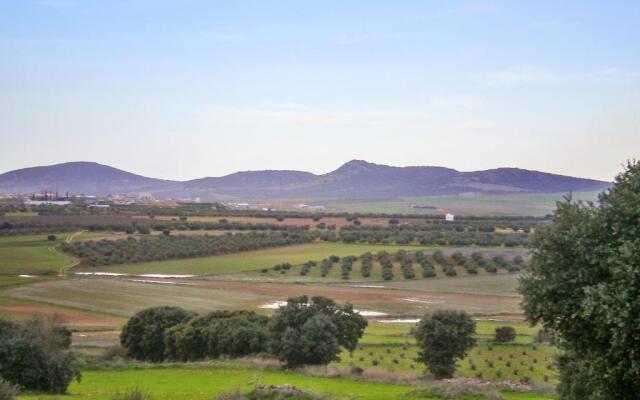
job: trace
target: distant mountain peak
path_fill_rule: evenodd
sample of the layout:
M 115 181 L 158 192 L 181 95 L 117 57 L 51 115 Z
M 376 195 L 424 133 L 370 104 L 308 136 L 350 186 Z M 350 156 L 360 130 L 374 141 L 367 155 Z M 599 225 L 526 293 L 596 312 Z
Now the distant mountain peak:
M 354 159 L 347 162 L 342 165 L 333 172 L 337 172 L 360 171 L 369 170 L 377 167 L 381 167 L 383 165 L 376 164 L 362 160 Z
M 238 172 L 220 177 L 203 178 L 182 182 L 149 178 L 90 161 L 80 161 L 21 169 L 0 174 L 0 193 L 34 193 L 43 190 L 97 195 L 150 193 L 159 198 L 199 197 L 207 199 L 216 199 L 221 197 L 252 198 L 368 198 L 381 197 L 449 195 L 472 192 L 477 194 L 522 193 L 548 193 L 590 191 L 599 191 L 608 187 L 610 183 L 516 168 L 498 168 L 484 171 L 462 172 L 449 168 L 425 166 L 397 167 L 373 163 L 363 160 L 355 159 L 326 174 L 317 175 L 307 172 L 291 170 L 270 170 Z

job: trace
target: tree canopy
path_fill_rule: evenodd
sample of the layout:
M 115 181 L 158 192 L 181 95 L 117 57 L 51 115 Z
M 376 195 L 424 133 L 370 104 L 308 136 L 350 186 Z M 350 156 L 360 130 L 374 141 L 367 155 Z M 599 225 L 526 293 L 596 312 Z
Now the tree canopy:
M 596 204 L 575 203 L 569 195 L 558 204 L 550 226 L 535 233 L 531 244 L 532 260 L 528 273 L 521 279 L 520 290 L 524 297 L 523 307 L 531 324 L 539 323 L 557 335 L 565 352 L 559 361 L 561 383 L 558 390 L 562 399 L 572 400 L 637 399 L 640 388 L 640 162 L 628 163 L 626 171 L 619 175 L 611 189 L 601 194 Z
M 168 329 L 165 333 L 165 355 L 168 359 L 188 361 L 224 356 L 237 357 L 267 352 L 268 333 L 267 328 L 269 317 L 250 311 L 240 310 L 242 311 L 216 311 L 203 315 L 197 315 L 183 322 Z
M 160 362 L 164 360 L 165 352 L 165 331 L 170 328 L 192 317 L 194 314 L 177 307 L 155 307 L 143 310 L 131 317 L 123 328 L 120 337 L 121 344 L 127 349 L 127 355 L 133 358 L 147 361 Z
M 69 350 L 71 342 L 71 332 L 61 326 L 56 318 L 49 318 L 35 317 L 20 324 L 11 323 L 0 319 L 0 376 L 11 384 L 16 385 L 23 389 L 42 391 L 53 393 L 64 393 L 72 380 L 79 379 L 81 375 L 78 361 L 74 353 Z
M 476 344 L 473 336 L 475 332 L 475 323 L 471 317 L 463 311 L 447 310 L 438 310 L 424 315 L 413 331 L 419 347 L 418 360 L 426 364 L 429 371 L 438 379 L 453 377 L 456 360 L 463 358 L 468 350 Z
M 367 321 L 360 314 L 355 311 L 350 303 L 338 305 L 332 300 L 321 296 L 309 298 L 304 296 L 289 299 L 286 305 L 280 308 L 272 318 L 269 325 L 270 337 L 269 347 L 274 356 L 287 364 L 290 368 L 305 365 L 327 364 L 338 359 L 341 346 L 350 351 L 354 350 L 367 325 Z

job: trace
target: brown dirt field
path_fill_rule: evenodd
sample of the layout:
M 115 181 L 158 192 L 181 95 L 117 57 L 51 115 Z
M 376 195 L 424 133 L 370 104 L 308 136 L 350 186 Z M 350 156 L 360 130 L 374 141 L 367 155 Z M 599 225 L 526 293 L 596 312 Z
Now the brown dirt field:
M 284 300 L 289 297 L 305 295 L 312 296 L 325 296 L 341 302 L 350 302 L 360 306 L 371 307 L 375 310 L 381 310 L 386 312 L 409 313 L 419 314 L 428 308 L 444 308 L 465 309 L 472 313 L 485 315 L 494 314 L 512 314 L 517 315 L 519 311 L 520 298 L 516 297 L 476 294 L 452 293 L 430 293 L 423 291 L 398 290 L 367 288 L 357 288 L 345 286 L 297 285 L 285 284 L 233 282 L 227 281 L 200 281 L 195 284 L 209 288 L 279 297 Z
M 11 314 L 19 317 L 28 317 L 36 314 L 50 316 L 55 315 L 59 315 L 64 325 L 71 327 L 97 327 L 120 326 L 124 323 L 124 319 L 121 318 L 108 316 L 50 306 L 44 306 L 20 304 L 6 304 L 0 306 L 0 312 Z

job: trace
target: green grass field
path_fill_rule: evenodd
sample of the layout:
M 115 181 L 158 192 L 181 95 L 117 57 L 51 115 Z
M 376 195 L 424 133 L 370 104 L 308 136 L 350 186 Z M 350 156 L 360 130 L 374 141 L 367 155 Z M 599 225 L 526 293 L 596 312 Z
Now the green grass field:
M 150 394 L 157 400 L 170 399 L 210 400 L 216 395 L 222 392 L 234 392 L 240 390 L 249 390 L 257 384 L 272 385 L 292 384 L 301 389 L 331 396 L 336 399 L 384 400 L 399 399 L 410 399 L 437 400 L 433 398 L 409 396 L 407 395 L 421 387 L 417 385 L 398 384 L 367 381 L 345 378 L 316 377 L 293 372 L 288 372 L 271 369 L 259 369 L 228 363 L 216 363 L 209 365 L 195 364 L 178 367 L 172 366 L 163 366 L 155 368 L 129 369 L 111 369 L 91 371 L 85 371 L 81 382 L 72 384 L 69 389 L 69 394 L 64 396 L 25 395 L 18 398 L 35 400 L 68 399 L 80 400 L 89 399 L 101 400 L 108 399 L 117 391 L 122 391 L 131 388 L 139 388 Z M 502 394 L 503 400 L 551 400 L 553 396 L 536 393 L 520 393 L 506 392 Z
M 299 264 L 311 260 L 320 260 L 331 255 L 343 256 L 350 255 L 359 255 L 367 251 L 376 252 L 382 250 L 394 252 L 400 249 L 412 250 L 422 248 L 418 246 L 394 246 L 328 243 L 321 242 L 302 245 L 291 246 L 245 252 L 226 255 L 134 264 L 127 264 L 118 266 L 98 267 L 100 271 L 123 272 L 133 274 L 155 273 L 170 274 L 184 274 L 207 275 L 240 272 L 272 267 L 276 264 L 286 262 L 294 264 Z
M 0 246 L 0 274 L 12 275 L 23 274 L 41 275 L 52 274 L 56 274 L 62 267 L 71 263 L 72 259 L 65 255 L 52 251 L 46 246 Z
M 499 296 L 514 296 L 519 297 L 517 289 L 519 274 L 502 272 L 494 274 L 489 274 L 482 271 L 475 275 L 467 275 L 461 270 L 456 277 L 450 277 L 444 276 L 440 272 L 437 277 L 428 279 L 412 280 L 395 279 L 394 281 L 386 282 L 384 286 L 401 290 L 413 290 L 431 292 L 439 292 L 492 295 Z
M 523 323 L 488 321 L 477 321 L 476 338 L 479 344 L 470 351 L 466 358 L 458 363 L 456 376 L 486 379 L 496 381 L 508 381 L 518 382 L 524 380 L 541 387 L 549 387 L 556 383 L 557 377 L 552 365 L 557 350 L 550 346 L 535 346 L 533 340 L 537 329 Z M 414 339 L 410 333 L 413 324 L 403 323 L 373 323 L 368 326 L 356 350 L 351 354 L 345 351 L 341 354 L 341 361 L 336 365 L 347 366 L 356 366 L 366 369 L 380 370 L 393 373 L 403 373 L 422 374 L 426 368 L 415 361 L 418 350 Z M 493 344 L 494 329 L 500 326 L 512 326 L 518 335 L 513 343 L 503 344 Z
M 48 234 L 26 235 L 0 236 L 0 246 L 40 246 L 47 245 L 49 246 L 64 241 L 67 236 L 71 234 L 70 232 L 60 232 L 52 234 L 56 236 L 56 241 L 48 241 Z
M 55 241 L 49 241 L 47 238 L 48 234 L 28 235 L 20 235 L 0 237 L 0 275 L 16 275 L 20 274 L 37 275 L 50 275 L 58 273 L 61 267 L 68 265 L 72 262 L 72 258 L 66 255 L 55 251 L 49 248 L 63 241 L 71 234 L 68 232 L 59 232 L 53 234 L 57 237 Z
M 552 213 L 556 209 L 555 202 L 561 199 L 564 193 L 526 193 L 528 194 L 483 195 L 466 195 L 397 198 L 365 200 L 318 200 L 317 203 L 324 205 L 331 211 L 383 213 L 428 214 L 441 214 L 449 212 L 459 215 L 497 216 L 513 215 L 542 216 Z M 596 199 L 599 192 L 573 192 L 574 199 L 587 201 Z M 413 207 L 414 205 L 435 207 L 435 210 L 422 209 Z

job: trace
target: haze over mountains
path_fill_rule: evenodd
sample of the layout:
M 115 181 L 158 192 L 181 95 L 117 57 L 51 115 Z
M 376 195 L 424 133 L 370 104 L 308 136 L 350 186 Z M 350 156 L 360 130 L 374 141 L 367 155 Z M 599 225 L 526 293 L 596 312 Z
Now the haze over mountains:
M 566 176 L 516 168 L 501 168 L 482 171 L 462 172 L 450 168 L 426 166 L 396 167 L 371 163 L 360 160 L 352 160 L 331 172 L 319 175 L 301 171 L 283 170 L 248 171 L 235 173 L 220 177 L 208 177 L 186 181 L 162 180 L 138 175 L 94 162 L 74 162 L 21 169 L 0 174 L 0 193 L 26 193 L 39 192 L 44 189 L 52 191 L 99 195 L 148 193 L 158 198 L 199 197 L 203 199 L 220 198 L 361 198 L 444 195 L 467 193 L 493 194 L 523 192 L 548 193 L 590 191 L 602 190 L 609 186 L 608 182 Z

